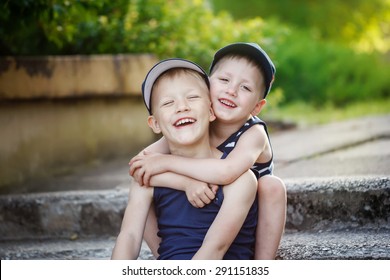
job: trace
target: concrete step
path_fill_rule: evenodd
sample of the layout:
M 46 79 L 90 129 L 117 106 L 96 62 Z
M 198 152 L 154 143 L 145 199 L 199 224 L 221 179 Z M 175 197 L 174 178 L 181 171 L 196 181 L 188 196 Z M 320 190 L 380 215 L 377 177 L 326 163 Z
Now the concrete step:
M 311 230 L 315 229 L 320 230 L 327 229 L 356 228 L 364 226 L 368 226 L 372 228 L 383 228 L 390 229 L 390 178 L 385 176 L 381 177 L 356 177 L 315 178 L 309 179 L 287 180 L 286 184 L 288 195 L 287 221 L 286 228 L 300 230 Z
M 355 177 L 343 178 L 321 178 L 286 180 L 288 195 L 288 203 L 286 231 L 281 243 L 279 255 L 279 259 L 390 259 L 390 177 Z M 121 222 L 128 196 L 128 190 L 123 188 L 109 190 L 39 193 L 23 195 L 0 195 L 0 259 L 109 259 Z M 151 259 L 150 250 L 144 245 L 140 259 Z
M 0 242 L 0 259 L 5 260 L 13 260 L 15 259 L 22 260 L 101 260 L 110 259 L 115 242 L 116 237 L 112 236 L 105 236 L 105 237 L 77 239 L 54 239 L 32 240 L 4 241 Z M 154 259 L 148 246 L 143 241 L 139 259 L 147 260 L 148 259 Z
M 114 236 L 118 233 L 128 196 L 128 190 L 123 188 L 109 190 L 39 193 L 23 195 L 6 195 L 0 196 L 0 240 L 10 240 L 38 238 L 68 238 L 75 236 L 80 238 L 107 235 Z M 329 178 L 286 180 L 288 199 L 287 219 L 286 228 L 297 230 L 312 230 L 349 228 L 369 225 L 373 228 L 390 228 L 390 177 L 382 177 L 344 178 Z
M 280 248 L 278 252 L 278 259 L 293 260 L 364 260 L 381 259 L 390 260 L 390 231 L 385 229 L 358 229 L 346 229 L 335 231 L 318 231 L 286 232 L 281 241 Z
M 385 230 L 375 230 L 371 229 L 363 230 L 355 230 L 348 230 L 324 232 L 286 232 L 283 236 L 277 258 L 283 260 L 347 260 L 390 259 L 390 232 Z M 0 242 L 0 258 L 3 260 L 22 259 L 33 260 L 56 260 L 79 259 L 99 260 L 110 259 L 112 251 L 115 241 L 115 237 L 111 237 L 73 240 L 57 239 Z M 148 247 L 143 243 L 139 259 L 154 259 Z

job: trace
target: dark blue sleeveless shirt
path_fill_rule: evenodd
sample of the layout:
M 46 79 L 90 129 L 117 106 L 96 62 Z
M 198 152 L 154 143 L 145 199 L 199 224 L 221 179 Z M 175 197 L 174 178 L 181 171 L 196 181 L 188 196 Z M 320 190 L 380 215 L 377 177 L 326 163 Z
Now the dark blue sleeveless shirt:
M 242 134 L 254 125 L 258 124 L 263 126 L 267 135 L 268 140 L 272 151 L 272 147 L 270 142 L 269 135 L 267 129 L 266 123 L 257 117 L 255 116 L 249 119 L 238 131 L 234 133 L 220 145 L 216 148 L 224 153 L 223 158 L 224 158 L 233 150 L 235 146 Z M 265 175 L 272 174 L 273 172 L 273 155 L 268 162 L 264 163 L 260 163 L 256 162 L 251 169 L 254 173 L 257 179 Z
M 217 194 L 214 201 L 202 208 L 194 208 L 188 201 L 185 192 L 163 187 L 154 187 L 154 203 L 156 211 L 159 231 L 157 236 L 161 237 L 161 242 L 158 251 L 160 260 L 171 259 L 191 259 L 201 246 L 208 230 L 218 213 L 221 207 L 223 200 L 223 187 L 218 188 Z M 255 235 L 257 220 L 258 205 L 256 196 L 255 201 L 251 207 L 243 226 L 225 255 L 223 259 L 240 260 L 244 260 L 253 259 L 254 255 Z

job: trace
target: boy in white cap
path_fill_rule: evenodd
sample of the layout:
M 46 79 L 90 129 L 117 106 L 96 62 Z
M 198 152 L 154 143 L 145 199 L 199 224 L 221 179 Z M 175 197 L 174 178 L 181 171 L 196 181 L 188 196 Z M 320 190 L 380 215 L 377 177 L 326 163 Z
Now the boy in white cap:
M 185 159 L 168 155 L 154 154 L 150 152 L 168 153 L 163 138 L 151 146 L 147 148 L 147 152 L 142 153 L 131 160 L 130 174 L 142 185 L 148 186 L 151 177 L 166 172 L 172 172 L 211 184 L 225 185 L 233 181 L 241 174 L 250 168 L 255 173 L 258 181 L 259 216 L 256 238 L 255 259 L 274 259 L 284 230 L 286 209 L 286 191 L 284 183 L 278 178 L 272 175 L 273 167 L 273 154 L 266 125 L 263 121 L 256 117 L 266 104 L 265 98 L 270 90 L 274 79 L 275 67 L 271 60 L 261 47 L 253 43 L 234 43 L 223 48 L 216 52 L 210 68 L 210 91 L 213 110 L 217 118 L 210 126 L 210 137 L 211 145 L 226 154 L 226 158 L 222 161 L 215 159 Z M 192 191 L 188 196 L 193 205 L 200 207 L 208 203 L 211 198 L 205 187 L 201 185 L 198 189 Z M 155 248 L 154 241 L 148 243 L 151 248 Z M 147 241 L 151 240 L 148 236 L 154 236 L 150 232 L 146 237 Z
M 146 221 L 149 209 L 153 201 L 159 230 L 158 234 L 161 239 L 158 251 L 159 259 L 252 259 L 254 254 L 254 234 L 256 229 L 257 213 L 256 191 L 257 185 L 253 172 L 247 171 L 232 183 L 228 185 L 211 192 L 216 197 L 213 202 L 202 208 L 195 208 L 188 201 L 185 193 L 174 189 L 161 187 L 143 188 L 138 185 L 133 185 L 130 190 L 128 205 L 126 209 L 121 228 L 112 255 L 112 259 L 137 259 L 140 250 Z M 154 66 L 147 75 L 142 88 L 145 102 L 151 114 L 148 118 L 148 123 L 155 133 L 162 133 L 171 154 L 182 157 L 207 158 L 220 158 L 224 154 L 210 146 L 209 131 L 209 123 L 215 119 L 209 96 L 209 81 L 207 75 L 200 67 L 193 63 L 182 59 L 169 59 L 161 62 Z M 155 176 L 164 183 L 165 174 Z

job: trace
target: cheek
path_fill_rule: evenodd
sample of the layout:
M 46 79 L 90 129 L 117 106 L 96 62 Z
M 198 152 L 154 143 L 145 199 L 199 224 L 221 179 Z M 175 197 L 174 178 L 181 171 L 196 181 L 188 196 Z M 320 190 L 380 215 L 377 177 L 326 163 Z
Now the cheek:
M 218 87 L 216 86 L 210 86 L 210 96 L 211 100 L 212 100 L 217 97 Z
M 219 82 L 217 80 L 213 79 L 211 79 L 210 82 L 210 92 L 212 92 L 216 90 L 219 86 Z

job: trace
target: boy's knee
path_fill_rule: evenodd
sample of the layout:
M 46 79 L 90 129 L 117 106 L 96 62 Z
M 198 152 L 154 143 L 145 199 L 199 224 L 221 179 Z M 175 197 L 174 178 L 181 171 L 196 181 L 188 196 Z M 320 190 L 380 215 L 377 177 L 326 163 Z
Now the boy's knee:
M 266 175 L 268 176 L 265 176 L 259 180 L 259 195 L 262 196 L 272 197 L 276 199 L 282 199 L 284 200 L 286 196 L 286 188 L 284 182 L 279 178 L 275 176 L 270 175 Z

